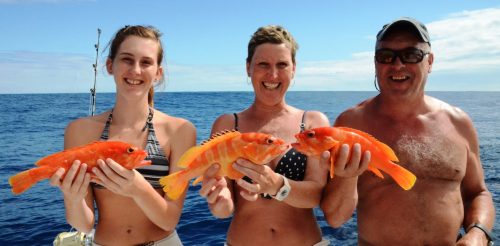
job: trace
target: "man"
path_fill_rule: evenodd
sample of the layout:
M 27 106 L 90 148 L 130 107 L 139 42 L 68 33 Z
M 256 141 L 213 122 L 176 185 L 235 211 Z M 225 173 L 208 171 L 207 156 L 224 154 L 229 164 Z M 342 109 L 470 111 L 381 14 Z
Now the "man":
M 424 90 L 428 75 L 431 71 L 434 59 L 428 33 L 426 27 L 418 21 L 410 18 L 400 18 L 384 26 L 377 36 L 375 59 L 376 76 L 380 90 L 379 94 L 342 113 L 335 122 L 335 126 L 345 126 L 365 131 L 391 147 L 399 158 L 399 164 L 416 175 L 418 180 L 410 191 L 403 190 L 388 175 L 384 180 L 377 177 L 371 172 L 363 172 L 368 167 L 364 161 L 359 162 L 360 154 L 359 146 L 354 146 L 352 166 L 346 165 L 335 169 L 335 176 L 326 186 L 321 206 L 330 225 L 337 227 L 349 219 L 357 204 L 358 232 L 358 245 L 487 245 L 494 222 L 495 213 L 491 195 L 484 182 L 483 170 L 480 161 L 477 134 L 468 115 L 461 110 L 435 98 L 425 95 Z M 466 232 L 457 243 L 457 236 L 462 225 Z M 363 158 L 370 159 L 366 154 Z

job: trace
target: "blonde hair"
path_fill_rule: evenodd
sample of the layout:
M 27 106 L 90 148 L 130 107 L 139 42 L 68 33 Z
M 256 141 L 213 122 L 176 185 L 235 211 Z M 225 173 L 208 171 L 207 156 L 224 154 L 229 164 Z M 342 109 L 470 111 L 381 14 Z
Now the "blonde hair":
M 288 44 L 291 50 L 292 60 L 295 65 L 295 58 L 296 52 L 299 47 L 295 40 L 289 31 L 287 31 L 284 27 L 277 25 L 267 25 L 269 26 L 260 27 L 252 36 L 249 42 L 248 47 L 248 54 L 246 60 L 247 63 L 250 63 L 252 59 L 255 52 L 256 47 L 262 44 L 266 43 L 281 44 L 283 43 Z

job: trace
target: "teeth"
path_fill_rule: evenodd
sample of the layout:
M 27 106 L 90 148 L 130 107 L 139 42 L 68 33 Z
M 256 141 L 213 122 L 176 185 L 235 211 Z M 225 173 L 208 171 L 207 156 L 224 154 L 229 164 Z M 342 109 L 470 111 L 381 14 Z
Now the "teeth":
M 141 83 L 141 82 L 142 81 L 138 80 L 125 79 L 126 82 L 133 85 L 137 85 Z
M 392 79 L 395 80 L 404 80 L 408 78 L 405 76 L 392 76 Z
M 274 89 L 278 87 L 279 85 L 279 83 L 267 83 L 265 82 L 263 83 L 266 88 L 269 89 Z

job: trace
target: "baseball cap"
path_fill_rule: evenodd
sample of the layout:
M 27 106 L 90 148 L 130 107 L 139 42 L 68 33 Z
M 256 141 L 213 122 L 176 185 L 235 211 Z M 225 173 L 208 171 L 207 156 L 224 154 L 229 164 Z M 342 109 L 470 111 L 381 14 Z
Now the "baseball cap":
M 404 25 L 414 29 L 421 39 L 422 41 L 428 43 L 430 46 L 430 38 L 426 27 L 424 24 L 417 20 L 409 17 L 401 17 L 399 18 L 394 20 L 389 23 L 384 25 L 377 35 L 377 41 L 380 41 L 384 39 L 386 35 L 390 30 L 396 26 Z

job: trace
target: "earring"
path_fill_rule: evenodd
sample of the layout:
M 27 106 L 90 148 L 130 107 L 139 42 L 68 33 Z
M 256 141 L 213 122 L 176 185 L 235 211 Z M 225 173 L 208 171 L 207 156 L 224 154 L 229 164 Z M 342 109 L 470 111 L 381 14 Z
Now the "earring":
M 374 81 L 374 85 L 376 89 L 376 90 L 380 92 L 380 89 L 378 88 L 377 81 L 377 77 L 375 74 Z

